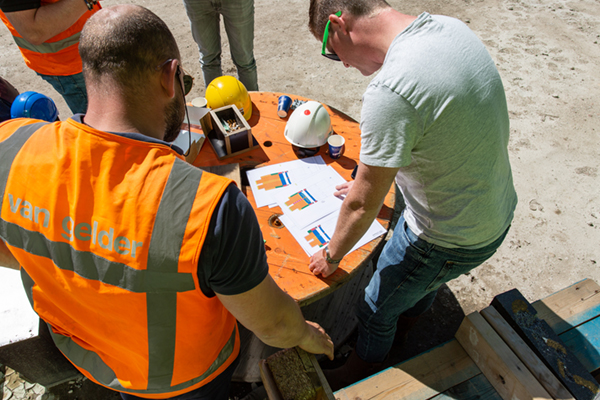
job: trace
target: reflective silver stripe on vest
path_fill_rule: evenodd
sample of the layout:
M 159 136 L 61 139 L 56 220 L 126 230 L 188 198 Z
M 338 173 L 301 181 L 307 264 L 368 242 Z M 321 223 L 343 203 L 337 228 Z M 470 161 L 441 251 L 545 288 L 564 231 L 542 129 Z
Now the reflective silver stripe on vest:
M 158 208 L 149 247 L 147 267 L 149 272 L 172 274 L 178 274 L 178 261 L 186 227 L 201 179 L 202 171 L 176 158 L 173 165 Z M 172 378 L 175 354 L 177 293 L 147 293 L 149 359 L 148 390 L 170 387 Z
M 19 48 L 42 54 L 56 53 L 78 43 L 80 38 L 80 32 L 78 32 L 68 37 L 58 41 L 49 43 L 45 42 L 39 45 L 34 45 L 21 37 L 13 36 L 13 38 Z
M 195 289 L 195 285 L 191 274 L 166 275 L 165 273 L 143 270 L 138 270 L 121 263 L 111 261 L 90 252 L 78 251 L 71 247 L 69 243 L 51 241 L 39 232 L 31 231 L 12 223 L 0 219 L 0 237 L 13 247 L 21 249 L 31 254 L 51 259 L 58 268 L 68 271 L 73 271 L 84 278 L 97 281 L 133 292 L 140 293 L 150 292 L 161 293 L 183 292 Z
M 133 390 L 122 386 L 114 373 L 97 354 L 80 346 L 67 337 L 54 333 L 49 324 L 49 330 L 52 337 L 57 346 L 63 353 L 68 354 L 68 359 L 75 365 L 87 371 L 94 371 L 94 378 L 103 384 L 117 391 L 129 393 L 133 394 L 140 393 L 154 394 L 159 393 L 167 393 L 185 389 L 194 385 L 202 381 L 207 378 L 212 374 L 230 357 L 233 352 L 235 345 L 236 332 L 237 328 L 235 326 L 229 339 L 219 354 L 217 358 L 205 373 L 198 377 L 174 386 L 169 386 L 158 389 L 138 390 Z
M 11 169 L 13 161 L 20 150 L 27 140 L 40 128 L 49 122 L 40 122 L 20 127 L 9 137 L 0 143 L 0 199 L 4 200 L 4 196 L 9 173 Z
M 116 390 L 134 393 L 167 393 L 187 388 L 205 379 L 217 370 L 233 353 L 236 335 L 235 327 L 228 341 L 207 371 L 193 380 L 171 387 L 175 353 L 177 293 L 196 289 L 192 274 L 178 273 L 178 260 L 186 227 L 195 198 L 190 193 L 196 194 L 201 179 L 202 171 L 178 159 L 172 167 L 157 213 L 149 248 L 147 271 L 139 271 L 125 265 L 107 260 L 92 253 L 75 250 L 68 243 L 51 241 L 39 232 L 33 232 L 0 219 L 0 236 L 10 245 L 52 260 L 61 269 L 74 271 L 81 276 L 136 292 L 147 292 L 147 304 L 149 356 L 149 382 L 146 390 L 133 390 L 122 387 L 111 368 L 95 353 L 83 348 L 67 337 L 51 332 L 57 347 L 77 366 L 91 373 L 99 382 Z M 33 133 L 46 123 L 23 126 L 0 145 L 0 194 L 4 195 L 11 166 L 21 147 Z M 32 304 L 31 291 L 35 283 L 22 268 L 22 279 Z

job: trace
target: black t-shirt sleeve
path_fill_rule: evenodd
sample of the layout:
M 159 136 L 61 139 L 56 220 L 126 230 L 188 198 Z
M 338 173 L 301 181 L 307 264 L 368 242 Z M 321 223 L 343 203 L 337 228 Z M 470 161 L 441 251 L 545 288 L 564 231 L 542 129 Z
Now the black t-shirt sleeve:
M 41 5 L 41 0 L 0 0 L 0 10 L 5 13 L 10 12 L 20 11 L 39 8 Z
M 201 251 L 198 269 L 198 275 L 201 288 L 204 294 L 210 297 L 214 296 L 214 292 L 225 295 L 234 295 L 243 293 L 253 288 L 263 281 L 268 273 L 268 267 L 262 234 L 255 213 L 246 197 L 235 185 L 231 184 L 226 190 L 211 218 L 208 232 Z

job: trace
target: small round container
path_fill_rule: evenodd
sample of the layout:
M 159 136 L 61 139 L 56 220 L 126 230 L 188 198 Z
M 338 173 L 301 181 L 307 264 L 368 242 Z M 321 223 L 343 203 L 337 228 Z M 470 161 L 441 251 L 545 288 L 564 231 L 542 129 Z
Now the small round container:
M 204 108 L 207 106 L 207 102 L 206 98 L 202 97 L 197 97 L 192 100 L 191 103 L 194 107 Z
M 279 97 L 278 104 L 278 109 L 277 113 L 280 118 L 284 118 L 287 117 L 292 103 L 292 99 L 289 96 L 283 95 Z
M 338 159 L 341 157 L 343 148 L 345 141 L 344 137 L 336 134 L 331 136 L 327 139 L 329 150 L 329 156 L 333 159 Z

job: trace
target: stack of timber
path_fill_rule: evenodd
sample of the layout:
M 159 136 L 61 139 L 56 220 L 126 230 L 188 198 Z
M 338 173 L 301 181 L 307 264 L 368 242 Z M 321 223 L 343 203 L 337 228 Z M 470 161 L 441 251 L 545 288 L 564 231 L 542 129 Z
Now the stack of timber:
M 600 399 L 598 380 L 600 376 L 600 286 L 594 281 L 586 279 L 549 296 L 530 304 L 515 290 L 497 296 L 491 306 L 465 317 L 453 340 L 334 393 L 337 400 L 369 399 L 439 400 L 460 399 L 508 400 L 545 399 Z

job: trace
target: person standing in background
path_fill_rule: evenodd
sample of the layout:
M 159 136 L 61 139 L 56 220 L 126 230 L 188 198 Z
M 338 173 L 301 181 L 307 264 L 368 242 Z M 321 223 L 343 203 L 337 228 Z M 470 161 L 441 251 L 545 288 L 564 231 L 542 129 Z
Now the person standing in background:
M 28 67 L 34 71 L 47 82 L 62 96 L 73 113 L 85 113 L 87 108 L 87 94 L 82 72 L 82 64 L 78 50 L 80 33 L 86 21 L 101 8 L 98 0 L 0 0 L 0 17 L 11 33 Z
M 253 52 L 254 30 L 254 0 L 183 0 L 190 23 L 193 37 L 198 46 L 205 87 L 209 85 L 212 80 L 223 75 L 221 65 L 221 54 L 220 17 L 222 16 L 230 47 L 231 57 L 237 69 L 238 77 L 248 91 L 258 91 L 257 74 L 257 67 Z

